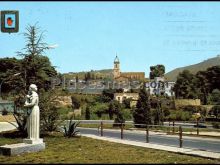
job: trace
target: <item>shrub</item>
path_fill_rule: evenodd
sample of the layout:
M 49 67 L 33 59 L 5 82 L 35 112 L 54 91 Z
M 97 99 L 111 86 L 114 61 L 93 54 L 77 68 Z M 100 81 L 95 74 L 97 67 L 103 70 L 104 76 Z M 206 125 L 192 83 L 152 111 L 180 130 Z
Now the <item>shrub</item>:
M 74 96 L 71 97 L 72 101 L 72 105 L 73 109 L 79 109 L 80 107 L 80 101 Z
M 39 95 L 41 96 L 39 101 L 40 113 L 41 124 L 42 124 L 41 128 L 43 131 L 47 131 L 51 132 L 53 131 L 57 131 L 58 127 L 62 121 L 59 121 L 60 117 L 59 109 L 57 106 L 57 102 L 56 102 L 58 95 L 55 90 L 50 90 L 47 92 L 43 92 Z
M 211 114 L 215 116 L 217 120 L 220 115 L 220 105 L 216 105 L 214 106 L 213 106 L 209 112 Z
M 183 106 L 180 108 L 181 110 L 193 113 L 196 113 L 200 111 L 201 107 L 200 106 L 186 105 L 188 106 Z
M 85 118 L 86 120 L 90 120 L 91 112 L 90 111 L 90 107 L 88 106 L 86 106 Z
M 163 108 L 164 117 L 166 117 L 170 115 L 170 110 L 166 108 Z
M 131 105 L 132 98 L 128 98 L 123 100 L 123 105 L 124 103 L 125 108 L 131 108 L 130 103 Z
M 2 115 L 8 115 L 8 111 L 4 108 L 2 112 Z
M 212 124 L 213 128 L 218 129 L 220 129 L 220 123 L 218 122 L 212 122 Z
M 74 122 L 72 121 L 73 117 L 74 116 L 71 116 L 68 126 L 67 128 L 65 124 L 64 127 L 64 137 L 68 137 L 68 138 L 72 137 L 76 137 L 80 131 L 75 129 L 77 128 L 77 126 L 81 123 L 79 122 Z
M 94 114 L 96 114 L 100 119 L 102 116 L 102 114 L 108 113 L 108 104 L 106 103 L 96 103 L 95 105 L 91 106 L 91 109 Z

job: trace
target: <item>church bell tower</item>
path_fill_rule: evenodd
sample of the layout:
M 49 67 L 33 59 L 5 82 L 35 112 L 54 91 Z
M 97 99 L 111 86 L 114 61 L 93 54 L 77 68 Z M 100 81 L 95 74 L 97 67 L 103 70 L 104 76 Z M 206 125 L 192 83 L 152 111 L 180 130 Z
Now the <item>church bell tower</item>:
M 120 66 L 119 57 L 118 59 L 117 54 L 114 61 L 114 65 L 113 74 L 114 79 L 120 76 Z

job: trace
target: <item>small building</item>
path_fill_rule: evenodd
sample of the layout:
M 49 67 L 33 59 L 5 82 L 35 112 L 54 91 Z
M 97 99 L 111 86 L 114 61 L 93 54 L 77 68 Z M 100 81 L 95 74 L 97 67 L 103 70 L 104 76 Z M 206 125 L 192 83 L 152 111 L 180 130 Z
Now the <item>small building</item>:
M 139 94 L 137 93 L 114 93 L 114 100 L 116 100 L 120 102 L 118 103 L 123 103 L 124 100 L 130 98 L 132 99 L 130 104 L 131 108 L 132 106 L 136 106 L 137 101 L 139 97 Z
M 174 92 L 172 88 L 174 87 L 175 83 L 176 82 L 171 82 L 165 81 L 164 77 L 155 77 L 154 79 L 150 80 L 147 82 L 147 86 L 146 87 L 148 91 L 149 89 L 150 94 L 153 95 L 161 95 L 174 96 Z

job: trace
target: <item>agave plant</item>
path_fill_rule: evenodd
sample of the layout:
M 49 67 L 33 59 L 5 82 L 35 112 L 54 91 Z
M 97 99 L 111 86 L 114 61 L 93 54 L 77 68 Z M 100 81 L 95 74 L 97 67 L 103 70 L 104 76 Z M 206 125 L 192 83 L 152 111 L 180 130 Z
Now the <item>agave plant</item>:
M 64 136 L 69 138 L 72 137 L 76 137 L 80 131 L 78 130 L 76 130 L 76 129 L 80 122 L 74 122 L 72 121 L 73 117 L 74 116 L 71 116 L 68 127 L 67 128 L 65 124 L 64 127 Z

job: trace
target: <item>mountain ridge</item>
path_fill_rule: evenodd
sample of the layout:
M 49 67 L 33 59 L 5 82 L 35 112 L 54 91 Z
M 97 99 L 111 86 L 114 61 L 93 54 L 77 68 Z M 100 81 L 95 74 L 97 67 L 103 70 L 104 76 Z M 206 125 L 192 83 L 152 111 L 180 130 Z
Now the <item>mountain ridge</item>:
M 203 71 L 210 67 L 218 65 L 220 65 L 220 55 L 215 56 L 217 57 L 210 58 L 196 64 L 194 64 L 182 67 L 177 68 L 165 74 L 165 79 L 166 77 L 167 81 L 176 81 L 176 79 L 179 73 L 186 69 L 190 71 L 191 73 L 195 74 L 199 71 Z

